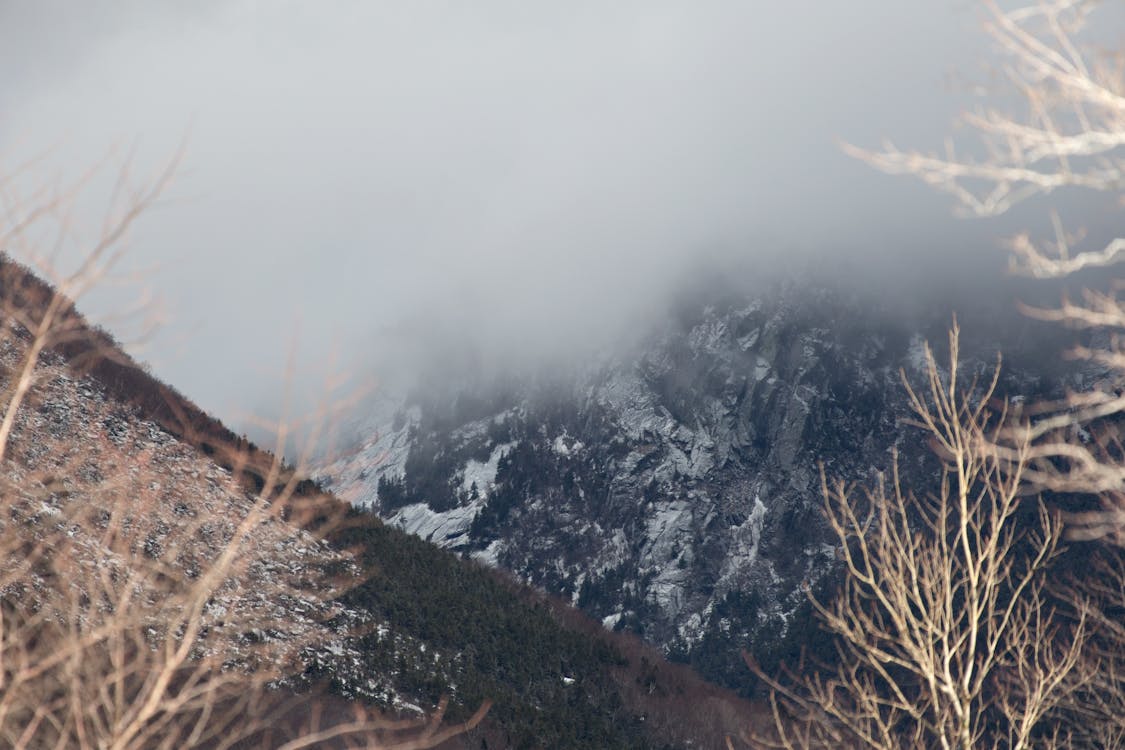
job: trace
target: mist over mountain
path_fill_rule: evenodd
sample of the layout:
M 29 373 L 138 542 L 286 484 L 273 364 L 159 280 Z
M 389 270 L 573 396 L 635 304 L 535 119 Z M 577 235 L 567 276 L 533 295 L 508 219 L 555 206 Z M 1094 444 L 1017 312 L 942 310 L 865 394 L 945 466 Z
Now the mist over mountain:
M 483 321 L 469 308 L 461 316 L 448 316 L 443 310 L 423 311 L 372 333 L 370 349 L 359 352 L 360 371 L 372 374 L 371 394 L 376 400 L 408 394 L 435 396 L 491 382 L 502 384 L 513 379 L 561 380 L 606 359 L 641 357 L 652 341 L 681 326 L 687 311 L 774 296 L 780 288 L 790 289 L 791 305 L 813 304 L 817 295 L 830 294 L 851 300 L 856 313 L 876 329 L 887 326 L 922 336 L 939 346 L 955 316 L 960 322 L 966 339 L 980 350 L 1016 358 L 1021 368 L 1054 368 L 1068 339 L 1060 329 L 1031 321 L 1019 309 L 1019 304 L 1052 304 L 1062 292 L 1060 285 L 1010 277 L 1003 272 L 1004 255 L 994 248 L 981 247 L 978 254 L 955 265 L 935 252 L 918 256 L 907 253 L 872 266 L 837 257 L 813 261 L 803 257 L 762 251 L 757 258 L 705 255 L 685 260 L 673 278 L 656 285 L 641 267 L 621 290 L 621 304 L 632 306 L 631 312 L 575 323 L 574 316 L 591 315 L 584 285 L 574 285 L 568 308 L 539 320 L 520 315 L 519 303 L 505 309 L 506 315 Z
M 906 486 L 923 486 L 939 468 L 925 442 L 901 422 L 911 415 L 902 376 L 917 386 L 924 375 L 923 345 L 931 341 L 940 358 L 957 307 L 966 377 L 985 375 L 1005 348 L 1000 394 L 1021 395 L 1055 392 L 1072 377 L 1059 357 L 1067 332 L 1019 315 L 1007 294 L 975 297 L 905 300 L 809 272 L 800 278 L 759 278 L 756 284 L 725 273 L 700 274 L 668 302 L 663 316 L 620 344 L 537 368 L 498 367 L 446 349 L 447 357 L 400 391 L 388 386 L 351 411 L 339 450 L 318 469 L 317 479 L 341 497 L 430 542 L 504 570 L 571 602 L 612 629 L 636 633 L 671 657 L 688 662 L 712 680 L 750 695 L 755 681 L 738 654 L 748 648 L 762 664 L 795 657 L 816 638 L 806 591 L 834 587 L 838 559 L 822 514 L 820 466 L 834 479 L 866 483 L 891 470 L 895 450 Z
M 164 303 L 166 324 L 135 351 L 162 375 L 232 423 L 249 427 L 251 414 L 276 416 L 288 376 L 298 408 L 317 403 L 327 371 L 349 371 L 361 383 L 389 363 L 436 357 L 455 344 L 475 347 L 483 360 L 553 361 L 611 342 L 665 314 L 666 300 L 703 264 L 726 263 L 747 280 L 806 266 L 853 278 L 876 295 L 915 301 L 947 297 L 969 282 L 998 278 L 997 238 L 1031 223 L 1026 213 L 999 221 L 957 223 L 922 187 L 887 179 L 841 153 L 839 140 L 869 145 L 891 133 L 901 142 L 937 148 L 952 116 L 974 104 L 980 71 L 966 61 L 988 57 L 975 10 L 950 0 L 799 4 L 633 2 L 550 5 L 501 2 L 466 7 L 453 2 L 292 4 L 95 2 L 76 5 L 48 0 L 0 7 L 0 60 L 7 72 L 0 137 L 0 165 L 16 166 L 29 154 L 44 154 L 30 177 L 68 174 L 118 143 L 139 176 L 161 164 L 185 142 L 181 166 L 163 204 L 135 227 L 126 263 Z M 110 316 L 122 305 L 118 290 L 83 303 L 128 342 L 134 337 Z M 83 213 L 96 223 L 112 183 L 95 182 Z M 216 381 L 207 362 L 225 361 L 232 376 Z M 297 372 L 285 374 L 291 349 Z

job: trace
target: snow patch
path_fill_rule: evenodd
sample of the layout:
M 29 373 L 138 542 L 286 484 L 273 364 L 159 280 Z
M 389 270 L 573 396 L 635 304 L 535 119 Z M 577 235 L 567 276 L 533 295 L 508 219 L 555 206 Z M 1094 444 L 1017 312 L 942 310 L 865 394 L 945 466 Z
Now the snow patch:
M 474 519 L 485 503 L 485 499 L 479 499 L 464 506 L 438 513 L 424 503 L 411 504 L 398 510 L 387 519 L 388 523 L 401 529 L 406 532 L 443 547 L 452 548 L 462 545 L 468 541 L 467 534 Z
M 767 510 L 759 495 L 755 495 L 754 504 L 748 517 L 743 523 L 731 529 L 731 548 L 724 562 L 720 576 L 720 590 L 730 590 L 739 587 L 739 580 L 758 560 L 763 527 Z
M 494 540 L 483 550 L 474 552 L 470 555 L 473 559 L 491 567 L 498 567 L 499 554 L 502 548 L 502 544 L 500 540 Z
M 361 507 L 378 507 L 377 487 L 379 478 L 401 479 L 404 475 L 406 462 L 410 451 L 410 437 L 412 429 L 421 419 L 421 411 L 416 405 L 400 410 L 402 417 L 397 430 L 389 417 L 359 448 L 343 457 L 320 466 L 313 475 L 314 479 L 321 482 L 337 496 Z
M 556 437 L 551 447 L 555 453 L 564 457 L 569 457 L 581 451 L 585 446 L 581 441 L 573 439 L 564 432 Z
M 927 372 L 928 368 L 926 353 L 927 342 L 920 334 L 916 334 L 911 338 L 906 357 L 909 368 L 916 373 L 923 373 Z
M 475 483 L 481 497 L 487 495 L 494 487 L 497 474 L 499 461 L 511 450 L 515 443 L 504 443 L 494 447 L 487 461 L 481 462 L 471 458 L 462 470 L 461 489 L 467 493 Z

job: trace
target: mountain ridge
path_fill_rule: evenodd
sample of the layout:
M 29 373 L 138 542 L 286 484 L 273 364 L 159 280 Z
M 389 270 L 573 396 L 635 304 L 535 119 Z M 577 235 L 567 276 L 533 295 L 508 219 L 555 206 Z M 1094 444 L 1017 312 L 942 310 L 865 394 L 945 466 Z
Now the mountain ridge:
M 747 293 L 730 291 L 678 302 L 671 317 L 637 348 L 523 381 L 509 378 L 498 387 L 470 382 L 435 393 L 385 397 L 368 421 L 368 437 L 318 470 L 317 479 L 350 501 L 370 508 L 397 527 L 504 570 L 574 604 L 610 628 L 634 631 L 671 657 L 699 666 L 707 677 L 749 695 L 754 684 L 738 653 L 747 647 L 763 665 L 773 664 L 819 638 L 805 590 L 831 587 L 837 556 L 821 512 L 820 472 L 849 481 L 867 481 L 890 469 L 896 450 L 905 476 L 923 480 L 938 468 L 924 446 L 908 439 L 899 422 L 910 413 L 899 371 L 914 379 L 922 374 L 924 336 L 950 320 L 937 310 L 911 320 L 873 306 L 870 299 L 819 284 L 789 282 Z M 984 372 L 991 362 L 985 333 L 968 343 L 966 369 Z M 1034 372 L 1018 368 L 1003 371 L 1008 392 L 1026 394 L 1038 387 Z

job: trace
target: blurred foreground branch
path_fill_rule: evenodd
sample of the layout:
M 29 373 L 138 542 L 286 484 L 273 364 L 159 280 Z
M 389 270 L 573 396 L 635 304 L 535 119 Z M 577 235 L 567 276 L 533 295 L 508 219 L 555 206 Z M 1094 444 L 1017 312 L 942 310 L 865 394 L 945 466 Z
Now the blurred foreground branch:
M 121 170 L 106 221 L 93 239 L 78 248 L 81 259 L 73 272 L 59 273 L 41 243 L 50 236 L 61 246 L 78 240 L 71 218 L 83 180 L 66 190 L 37 190 L 22 198 L 12 182 L 0 182 L 5 211 L 0 223 L 0 562 L 0 746 L 15 748 L 61 747 L 121 750 L 252 747 L 431 747 L 482 721 L 486 705 L 463 726 L 442 726 L 443 707 L 432 719 L 401 721 L 373 709 L 307 691 L 299 681 L 312 655 L 337 647 L 346 636 L 327 625 L 340 611 L 333 601 L 361 575 L 351 557 L 330 547 L 323 539 L 335 523 L 328 506 L 302 507 L 300 472 L 246 445 L 228 446 L 226 470 L 111 396 L 99 382 L 76 371 L 63 352 L 78 339 L 91 357 L 124 358 L 105 335 L 90 329 L 74 309 L 74 300 L 105 281 L 119 259 L 129 229 L 163 192 L 175 164 L 137 189 L 126 165 Z M 44 283 L 11 258 L 42 263 L 53 286 Z M 251 490 L 241 478 L 249 466 L 260 483 Z M 315 532 L 297 522 L 319 514 Z
M 959 208 L 973 216 L 995 215 L 1029 199 L 1048 197 L 1065 188 L 1108 192 L 1125 203 L 1125 49 L 1097 49 L 1084 34 L 1096 25 L 1101 4 L 1087 0 L 1047 0 L 1006 10 L 995 0 L 985 0 L 986 29 L 1001 54 L 1007 89 L 996 93 L 997 103 L 964 116 L 966 126 L 975 139 L 977 159 L 960 153 L 951 143 L 942 155 L 900 150 L 889 143 L 877 152 L 849 146 L 847 151 L 890 173 L 911 175 L 954 197 Z M 1069 355 L 1084 364 L 1083 385 L 1057 399 L 1034 405 L 1021 414 L 1033 437 L 1024 478 L 1030 489 L 1087 495 L 1097 507 L 1069 516 L 1071 539 L 1105 538 L 1125 544 L 1125 454 L 1121 438 L 1125 408 L 1125 298 L 1121 297 L 1125 282 L 1112 270 L 1125 260 L 1125 236 L 1090 245 L 1082 232 L 1067 231 L 1057 210 L 1048 206 L 1054 230 L 1051 238 L 1037 239 L 1024 232 L 1008 240 L 1012 272 L 1043 279 L 1078 279 L 1087 285 L 1074 300 L 1066 295 L 1056 308 L 1024 307 L 1035 318 L 1061 323 L 1081 332 L 1084 340 Z M 1099 271 L 1099 283 L 1092 283 L 1091 270 Z

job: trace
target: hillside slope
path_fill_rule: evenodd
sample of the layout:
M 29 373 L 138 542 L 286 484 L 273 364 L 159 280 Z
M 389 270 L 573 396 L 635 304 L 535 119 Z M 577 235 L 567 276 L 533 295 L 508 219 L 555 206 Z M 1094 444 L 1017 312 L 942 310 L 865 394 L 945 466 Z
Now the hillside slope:
M 17 505 L 35 530 L 64 511 L 89 565 L 99 565 L 98 526 L 102 502 L 151 499 L 135 510 L 140 557 L 168 561 L 167 573 L 190 579 L 200 558 L 206 570 L 209 538 L 228 539 L 259 489 L 287 486 L 312 509 L 310 530 L 274 534 L 268 529 L 289 527 L 275 519 L 256 524 L 251 545 L 257 552 L 244 561 L 249 576 L 238 597 L 208 600 L 209 626 L 217 631 L 230 621 L 233 643 L 276 642 L 299 658 L 305 672 L 287 691 L 323 679 L 343 698 L 370 702 L 407 716 L 429 713 L 442 696 L 450 696 L 449 722 L 464 720 L 487 700 L 494 704 L 484 725 L 451 741 L 448 746 L 622 748 L 713 746 L 748 719 L 752 708 L 628 639 L 613 639 L 557 601 L 552 602 L 479 566 L 388 527 L 369 514 L 354 513 L 322 540 L 324 518 L 339 518 L 346 507 L 308 482 L 270 476 L 279 464 L 145 372 L 102 333 L 89 328 L 76 313 L 70 312 L 67 336 L 43 356 L 30 397 L 22 406 L 4 471 L 5 486 L 24 497 Z M 0 268 L 3 298 L 27 312 L 49 298 L 50 289 L 22 269 L 6 261 Z M 344 575 L 343 597 L 333 602 L 308 589 L 326 569 L 337 580 Z M 28 590 L 7 588 L 4 606 L 29 607 Z M 13 344 L 2 364 L 9 385 L 20 349 Z M 249 628 L 245 613 L 261 611 L 258 628 Z M 14 341 L 27 340 L 24 331 L 9 318 Z M 355 554 L 364 574 L 350 562 L 344 548 Z M 151 622 L 160 625 L 160 609 L 154 608 Z

